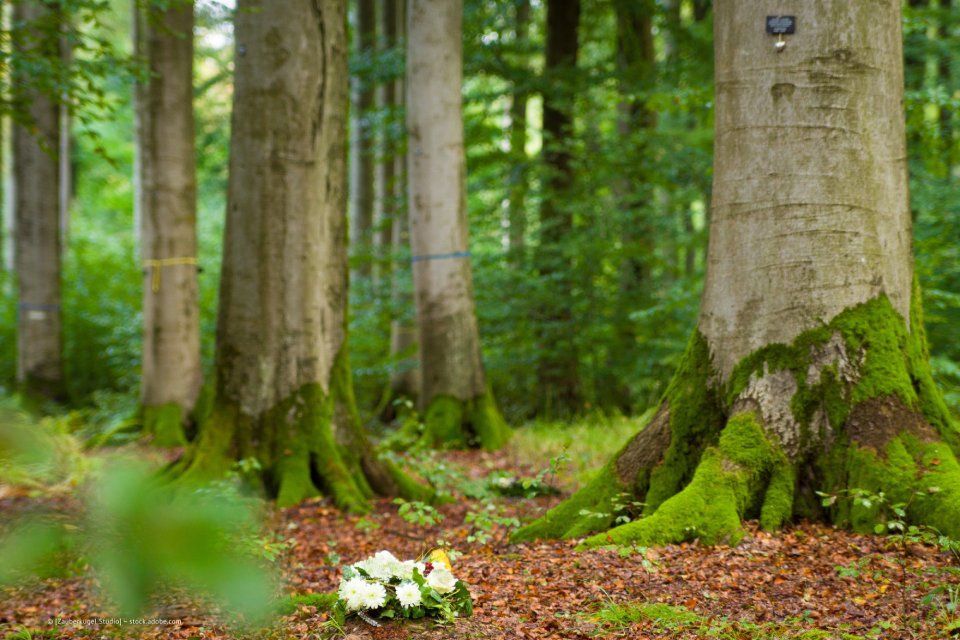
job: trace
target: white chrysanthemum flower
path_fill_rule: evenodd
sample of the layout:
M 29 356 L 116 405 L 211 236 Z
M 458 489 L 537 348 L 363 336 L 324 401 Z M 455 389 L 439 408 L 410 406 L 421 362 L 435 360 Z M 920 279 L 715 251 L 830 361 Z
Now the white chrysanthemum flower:
M 396 587 L 396 596 L 402 607 L 412 607 L 421 604 L 421 597 L 420 590 L 417 584 L 408 581 L 404 581 Z
M 416 561 L 410 560 L 400 562 L 395 573 L 396 576 L 404 580 L 410 580 L 416 567 Z
M 400 576 L 402 563 L 389 551 L 379 551 L 373 556 L 357 563 L 354 566 L 363 570 L 372 578 L 386 581 L 395 576 Z
M 457 580 L 452 573 L 446 566 L 439 564 L 434 564 L 432 570 L 426 578 L 427 584 L 441 594 L 451 593 L 455 588 Z
M 361 577 L 356 577 L 341 582 L 338 594 L 341 600 L 345 602 L 348 611 L 357 611 L 364 608 L 364 601 L 368 583 L 367 580 Z
M 382 607 L 386 601 L 386 589 L 382 584 L 374 582 L 367 582 L 362 597 L 363 607 L 367 609 L 376 609 Z

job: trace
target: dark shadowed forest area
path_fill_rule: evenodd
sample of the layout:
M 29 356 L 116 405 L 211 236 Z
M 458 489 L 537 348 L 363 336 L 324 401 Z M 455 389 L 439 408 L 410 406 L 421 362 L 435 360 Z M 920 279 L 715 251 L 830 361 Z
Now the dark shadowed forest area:
M 948 640 L 960 631 L 960 5 L 951 0 L 0 0 L 0 640 L 53 638 L 234 639 L 488 639 Z

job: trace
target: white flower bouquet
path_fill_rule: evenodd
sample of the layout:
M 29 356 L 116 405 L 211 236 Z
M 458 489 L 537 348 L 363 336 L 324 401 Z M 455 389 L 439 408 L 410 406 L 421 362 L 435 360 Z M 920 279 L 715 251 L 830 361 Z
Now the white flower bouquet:
M 472 600 L 466 585 L 453 575 L 450 561 L 444 552 L 436 550 L 424 561 L 400 560 L 388 551 L 381 551 L 362 561 L 344 567 L 334 612 L 343 618 L 354 614 L 369 623 L 376 624 L 374 617 L 385 619 L 417 619 L 429 617 L 448 623 L 458 616 L 470 616 L 472 612 Z

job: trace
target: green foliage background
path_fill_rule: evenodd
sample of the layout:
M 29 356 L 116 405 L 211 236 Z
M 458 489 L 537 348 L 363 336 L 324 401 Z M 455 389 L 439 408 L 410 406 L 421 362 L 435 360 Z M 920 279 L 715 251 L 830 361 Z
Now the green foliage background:
M 561 294 L 573 313 L 565 331 L 579 362 L 584 402 L 569 410 L 638 413 L 657 398 L 672 373 L 695 321 L 704 268 L 710 195 L 712 144 L 712 28 L 709 18 L 697 21 L 692 2 L 681 2 L 679 18 L 655 3 L 656 63 L 654 83 L 628 82 L 617 71 L 615 0 L 583 0 L 578 71 L 560 79 L 576 89 L 575 135 L 563 142 L 575 153 L 575 187 L 561 198 L 574 217 L 574 231 L 563 241 L 564 273 L 538 274 L 534 253 L 539 239 L 538 208 L 545 199 L 560 197 L 547 190 L 539 157 L 544 4 L 534 0 L 528 42 L 513 38 L 514 0 L 466 0 L 464 32 L 464 107 L 468 154 L 468 205 L 476 291 L 487 372 L 504 413 L 515 422 L 530 417 L 535 409 L 537 350 L 559 347 L 537 343 L 537 312 Z M 118 72 L 98 81 L 105 97 L 115 105 L 111 117 L 86 124 L 97 136 L 77 135 L 74 142 L 75 196 L 64 269 L 64 304 L 67 377 L 72 404 L 125 408 L 138 390 L 141 276 L 133 217 L 133 134 L 130 75 Z M 952 406 L 960 405 L 960 344 L 954 339 L 960 322 L 960 75 L 954 63 L 960 56 L 960 15 L 934 1 L 930 7 L 904 9 L 910 175 L 918 273 L 925 292 L 926 319 L 936 375 Z M 203 346 L 208 367 L 212 356 L 227 171 L 232 60 L 228 7 L 212 0 L 198 3 L 196 104 Z M 389 282 L 355 278 L 351 285 L 351 350 L 361 411 L 371 416 L 391 371 L 406 364 L 389 357 L 389 324 L 391 317 L 412 317 L 412 308 L 390 304 Z M 0 385 L 12 386 L 15 366 L 15 309 L 12 274 L 0 271 Z M 527 182 L 527 250 L 514 260 L 506 246 L 507 190 L 519 172 Z M 367 81 L 382 82 L 403 76 L 403 51 L 352 52 L 351 72 Z M 527 150 L 521 161 L 509 148 L 508 114 L 512 93 L 530 91 Z M 120 51 L 129 51 L 129 1 L 112 0 L 101 16 L 101 34 Z M 657 126 L 621 135 L 616 128 L 620 101 L 643 105 L 657 114 Z M 384 139 L 402 141 L 402 112 L 395 109 L 369 112 L 380 156 Z M 392 266 L 396 280 L 409 289 L 408 255 L 376 256 L 357 248 L 352 264 L 375 260 Z M 626 293 L 620 285 L 623 263 L 638 260 L 648 277 Z M 653 250 L 640 252 L 623 235 L 642 220 Z M 614 191 L 617 184 L 627 184 L 629 207 Z M 557 282 L 572 282 L 570 291 L 557 292 Z

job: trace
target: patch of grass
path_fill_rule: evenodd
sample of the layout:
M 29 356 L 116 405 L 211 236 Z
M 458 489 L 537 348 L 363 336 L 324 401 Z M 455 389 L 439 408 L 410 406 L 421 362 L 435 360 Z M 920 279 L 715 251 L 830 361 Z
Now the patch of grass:
M 542 420 L 536 420 L 516 429 L 507 449 L 519 462 L 537 468 L 542 467 L 545 461 L 565 453 L 569 456 L 569 463 L 566 470 L 556 479 L 564 490 L 573 490 L 585 484 L 596 470 L 601 468 L 623 445 L 627 439 L 635 435 L 639 424 L 643 424 L 644 416 L 629 417 L 595 414 L 572 423 Z
M 307 607 L 312 606 L 316 607 L 318 611 L 328 611 L 332 609 L 336 602 L 338 597 L 336 593 L 309 593 L 305 594 L 292 594 L 281 600 L 278 606 L 278 612 L 282 615 L 289 615 L 293 613 L 300 607 Z
M 82 442 L 72 432 L 74 428 L 73 417 L 69 414 L 38 418 L 15 396 L 0 398 L 0 483 L 36 491 L 43 489 L 61 489 L 67 491 L 76 486 L 88 475 L 91 469 L 91 460 L 84 454 Z
M 768 640 L 773 637 L 782 640 L 864 640 L 863 637 L 843 632 L 806 628 L 802 620 L 790 619 L 779 622 L 759 623 L 703 616 L 684 607 L 660 603 L 607 604 L 591 616 L 601 627 L 598 636 L 613 630 L 623 631 L 636 624 L 646 623 L 651 631 L 658 633 L 667 633 L 670 638 L 688 637 L 745 640 Z

